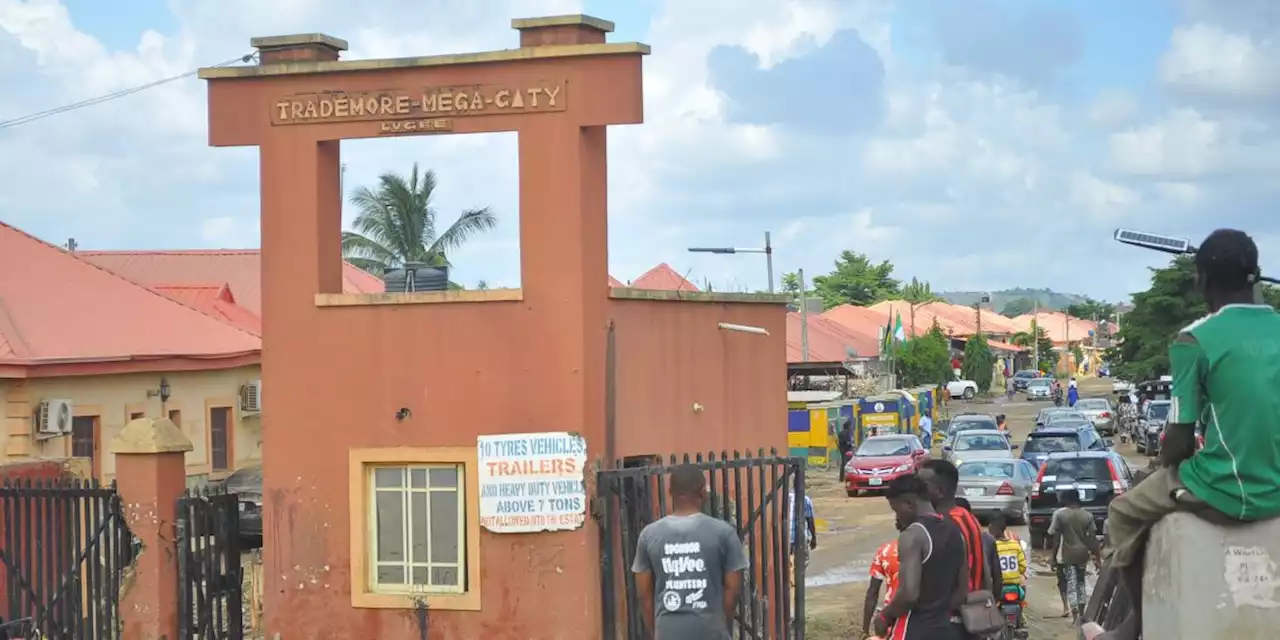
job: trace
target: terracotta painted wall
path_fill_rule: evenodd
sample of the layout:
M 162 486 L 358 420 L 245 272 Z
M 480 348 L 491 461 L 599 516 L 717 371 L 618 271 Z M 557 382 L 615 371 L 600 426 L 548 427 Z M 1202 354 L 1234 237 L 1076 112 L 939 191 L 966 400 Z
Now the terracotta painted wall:
M 782 305 L 611 300 L 610 312 L 615 321 L 618 365 L 618 456 L 741 450 L 775 447 L 786 454 L 786 417 L 785 310 Z M 769 336 L 719 329 L 720 322 L 765 328 Z M 695 402 L 703 408 L 695 412 Z
M 109 481 L 115 474 L 114 456 L 109 453 L 109 443 L 125 425 L 131 412 L 142 412 L 157 417 L 161 415 L 161 400 L 145 396 L 148 389 L 156 389 L 162 376 L 169 380 L 172 395 L 163 409 L 181 411 L 181 428 L 193 444 L 193 450 L 186 455 L 188 475 L 194 480 L 207 478 L 211 473 L 208 446 L 208 405 L 232 406 L 234 442 L 233 449 L 235 468 L 261 464 L 262 436 L 260 414 L 241 414 L 238 401 L 240 385 L 261 377 L 260 367 L 251 366 L 219 371 L 134 374 L 29 379 L 24 381 L 0 380 L 0 388 L 7 398 L 22 398 L 17 402 L 7 402 L 8 410 L 17 417 L 9 422 L 29 424 L 30 413 L 41 399 L 64 398 L 72 400 L 77 415 L 99 415 L 100 422 L 101 449 L 103 457 L 100 466 L 103 481 Z M 70 436 L 32 442 L 32 457 L 55 458 L 69 457 L 71 451 Z M 0 457 L 6 449 L 7 431 L 0 431 Z

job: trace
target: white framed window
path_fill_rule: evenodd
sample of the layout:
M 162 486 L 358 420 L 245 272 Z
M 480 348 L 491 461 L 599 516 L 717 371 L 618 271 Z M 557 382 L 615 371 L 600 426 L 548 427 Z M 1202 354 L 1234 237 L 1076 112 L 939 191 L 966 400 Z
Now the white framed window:
M 371 540 L 368 566 L 370 591 L 386 594 L 459 594 L 467 592 L 466 523 L 463 465 L 457 464 L 413 464 L 409 465 L 379 465 L 370 467 L 369 529 Z

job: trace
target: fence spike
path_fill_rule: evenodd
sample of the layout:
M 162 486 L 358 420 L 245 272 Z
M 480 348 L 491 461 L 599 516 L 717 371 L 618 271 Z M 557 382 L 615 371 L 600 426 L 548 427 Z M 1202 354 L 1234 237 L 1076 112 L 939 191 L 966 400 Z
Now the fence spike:
M 701 463 L 705 460 L 703 460 L 703 456 L 701 452 L 697 452 L 695 455 L 695 460 L 697 463 Z M 687 458 L 687 453 L 686 456 L 686 462 L 688 461 Z
M 688 453 L 684 453 L 683 456 L 683 463 L 685 464 L 689 464 L 690 462 L 690 458 Z
M 734 451 L 733 449 L 733 458 L 736 460 L 740 459 L 741 457 L 739 450 L 735 449 Z

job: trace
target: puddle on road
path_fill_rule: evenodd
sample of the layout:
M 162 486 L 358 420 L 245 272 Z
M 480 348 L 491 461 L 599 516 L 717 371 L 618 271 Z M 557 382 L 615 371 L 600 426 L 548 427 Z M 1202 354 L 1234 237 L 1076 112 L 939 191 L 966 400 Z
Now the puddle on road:
M 869 581 L 870 562 L 866 559 L 831 568 L 816 574 L 806 576 L 805 583 L 806 588 L 833 586 L 847 584 L 864 583 Z

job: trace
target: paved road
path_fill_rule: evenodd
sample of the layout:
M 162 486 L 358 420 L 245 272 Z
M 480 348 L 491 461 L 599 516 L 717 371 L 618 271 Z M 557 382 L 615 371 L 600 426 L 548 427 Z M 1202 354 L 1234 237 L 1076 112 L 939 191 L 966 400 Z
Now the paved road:
M 860 630 L 861 611 L 871 559 L 877 547 L 895 534 L 892 513 L 884 499 L 876 497 L 848 498 L 836 480 L 836 471 L 812 469 L 807 477 L 819 524 L 819 547 L 812 555 L 806 581 L 807 627 L 811 639 L 818 640 L 855 638 Z M 1054 578 L 1048 567 L 1048 556 L 1036 552 L 1031 560 L 1032 574 L 1028 589 L 1028 620 L 1032 639 L 1076 638 L 1069 626 L 1060 616 L 1061 608 Z M 1006 414 L 1016 442 L 1022 443 L 1033 427 L 1035 412 L 1047 405 L 1042 402 L 1028 402 L 1020 395 L 1007 403 L 1003 397 L 991 402 L 958 403 L 951 405 L 952 413 L 967 410 Z M 1105 380 L 1082 380 L 1082 397 L 1109 395 L 1111 382 Z M 1135 469 L 1147 466 L 1146 458 L 1122 449 Z M 1016 532 L 1025 539 L 1030 539 L 1025 527 L 1017 527 Z

